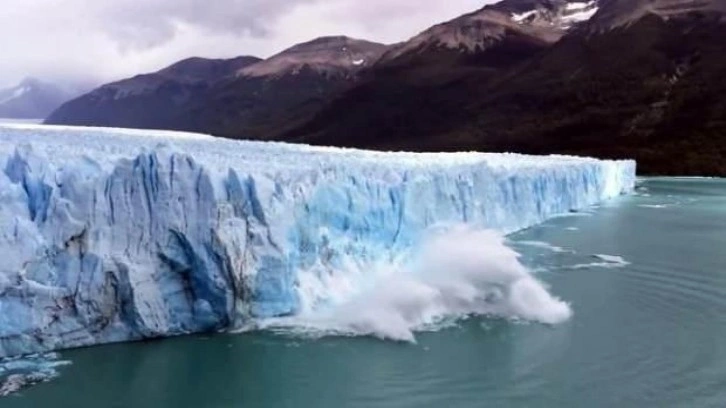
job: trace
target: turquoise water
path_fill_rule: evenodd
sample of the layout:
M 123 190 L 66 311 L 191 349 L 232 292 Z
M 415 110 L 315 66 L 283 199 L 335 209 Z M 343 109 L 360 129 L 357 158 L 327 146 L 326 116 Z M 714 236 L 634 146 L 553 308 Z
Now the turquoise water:
M 368 338 L 328 338 L 316 340 L 264 333 L 183 338 L 156 342 L 112 346 L 64 352 L 61 358 L 73 361 L 56 380 L 24 390 L 18 395 L 0 399 L 0 407 L 362 407 L 726 407 L 726 180 L 650 179 L 642 182 L 637 195 L 606 204 L 588 215 L 560 218 L 512 237 L 527 263 L 556 295 L 571 303 L 575 316 L 565 324 L 551 326 L 474 317 L 446 330 L 419 334 L 417 344 L 386 342 Z

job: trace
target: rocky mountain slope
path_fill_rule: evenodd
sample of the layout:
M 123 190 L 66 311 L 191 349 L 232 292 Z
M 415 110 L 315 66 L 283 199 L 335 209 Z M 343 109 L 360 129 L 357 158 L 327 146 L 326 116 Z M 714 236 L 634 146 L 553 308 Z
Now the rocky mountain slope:
M 331 103 L 309 122 L 284 136 L 294 141 L 385 149 L 514 151 L 532 153 L 568 153 L 609 157 L 632 157 L 638 160 L 641 171 L 648 174 L 671 174 L 726 175 L 726 165 L 721 158 L 726 154 L 726 83 L 721 76 L 726 69 L 726 24 L 723 0 L 704 1 L 666 0 L 649 1 L 601 0 L 591 18 L 574 26 L 558 41 L 517 61 L 494 74 L 481 69 L 471 70 L 452 81 L 439 84 L 429 82 L 407 90 L 405 98 L 419 103 L 400 108 L 400 97 L 380 98 L 381 109 L 363 114 L 356 113 L 366 101 L 358 96 L 362 89 L 356 88 Z M 496 61 L 507 60 L 497 55 Z
M 400 149 L 421 149 L 408 135 L 436 134 L 447 129 L 447 123 L 463 120 L 460 102 L 476 96 L 466 84 L 473 77 L 480 87 L 506 74 L 511 69 L 545 51 L 560 39 L 567 31 L 556 19 L 566 7 L 565 1 L 552 2 L 548 0 L 508 0 L 435 26 L 405 42 L 391 47 L 378 62 L 364 72 L 360 81 L 323 108 L 313 119 L 281 136 L 286 140 L 354 146 L 381 147 L 376 139 L 401 140 Z M 344 140 L 333 135 L 347 135 Z M 518 18 L 526 13 L 530 18 Z
M 345 37 L 338 36 L 320 38 L 294 46 L 270 58 L 240 70 L 234 76 L 221 81 L 200 98 L 185 106 L 178 120 L 178 129 L 206 132 L 226 137 L 256 139 L 276 139 L 286 130 L 298 125 L 309 118 L 331 99 L 357 82 L 360 72 L 378 60 L 387 47 L 381 44 Z
M 564 0 L 506 0 L 497 4 L 433 27 L 408 41 L 389 47 L 375 43 L 343 37 L 325 37 L 294 46 L 264 61 L 247 58 L 225 61 L 195 59 L 184 61 L 162 71 L 106 85 L 62 107 L 49 118 L 47 123 L 60 124 L 155 128 L 201 131 L 234 138 L 279 139 L 284 134 L 298 129 L 332 100 L 349 98 L 362 100 L 361 110 L 381 110 L 380 100 L 401 99 L 396 105 L 403 110 L 415 109 L 418 103 L 430 103 L 408 88 L 447 84 L 473 70 L 492 77 L 557 42 L 576 23 L 578 12 L 591 10 L 594 3 L 569 3 Z M 230 69 L 207 70 L 215 76 L 185 78 L 191 60 L 197 65 L 223 64 Z M 446 102 L 449 98 L 444 92 L 429 96 Z M 236 70 L 233 64 L 241 64 Z
M 191 101 L 199 97 L 215 83 L 245 67 L 261 60 L 254 57 L 241 57 L 233 59 L 220 60 L 197 58 L 186 59 L 154 73 L 141 75 L 128 79 L 108 84 L 63 105 L 46 119 L 46 123 L 53 124 L 146 128 L 174 128 L 177 117 L 181 108 Z
M 300 111 L 300 117 L 312 112 L 332 94 L 352 83 L 358 72 L 378 59 L 385 49 L 385 45 L 343 37 L 323 37 L 290 48 L 266 60 L 250 57 L 242 57 L 230 60 L 210 60 L 195 58 L 183 61 L 156 73 L 139 76 L 104 86 L 64 106 L 53 114 L 45 123 L 83 125 L 190 130 L 229 136 L 252 138 L 265 138 L 283 123 L 293 123 L 288 119 L 291 111 Z
M 240 70 L 238 74 L 243 77 L 278 77 L 286 75 L 298 75 L 304 68 L 329 77 L 341 76 L 346 77 L 357 71 L 376 62 L 387 47 L 381 44 L 342 36 L 318 38 L 309 42 L 296 45 L 266 60 Z

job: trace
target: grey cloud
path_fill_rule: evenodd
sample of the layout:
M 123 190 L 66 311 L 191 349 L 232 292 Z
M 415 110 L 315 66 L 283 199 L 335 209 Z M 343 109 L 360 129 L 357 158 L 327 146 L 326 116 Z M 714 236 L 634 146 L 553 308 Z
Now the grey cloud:
M 269 35 L 275 19 L 289 12 L 296 7 L 314 2 L 318 0 L 206 0 L 118 0 L 113 2 L 98 2 L 95 11 L 102 30 L 121 45 L 127 47 L 142 48 L 158 46 L 173 39 L 179 24 L 184 24 L 202 29 L 210 33 L 242 35 L 257 37 L 264 37 Z

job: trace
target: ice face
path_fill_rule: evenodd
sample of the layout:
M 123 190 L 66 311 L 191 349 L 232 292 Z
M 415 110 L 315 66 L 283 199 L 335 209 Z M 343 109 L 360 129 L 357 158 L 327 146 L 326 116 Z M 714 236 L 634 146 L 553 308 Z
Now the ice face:
M 361 269 L 406 252 L 432 227 L 461 224 L 509 233 L 539 223 L 552 216 L 584 208 L 634 189 L 635 163 L 558 156 L 544 157 L 474 153 L 440 154 L 387 153 L 293 145 L 219 140 L 200 135 L 150 131 L 132 131 L 15 125 L 0 127 L 0 289 L 0 357 L 62 348 L 244 327 L 262 318 L 294 315 L 303 308 L 316 307 L 302 290 L 301 275 L 332 276 L 350 271 L 353 262 Z M 325 303 L 325 287 L 315 297 L 317 304 Z

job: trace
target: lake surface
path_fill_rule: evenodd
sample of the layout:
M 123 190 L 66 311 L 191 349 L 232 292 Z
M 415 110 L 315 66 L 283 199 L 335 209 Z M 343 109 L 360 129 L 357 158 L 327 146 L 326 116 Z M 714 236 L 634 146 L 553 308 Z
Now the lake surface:
M 695 407 L 726 407 L 726 181 L 701 179 L 649 179 L 641 182 L 637 195 L 613 201 L 587 214 L 557 219 L 511 237 L 524 260 L 558 297 L 570 302 L 575 315 L 568 322 L 554 326 L 475 317 L 446 329 L 417 335 L 417 344 L 388 342 L 367 338 L 327 338 L 315 340 L 265 333 L 193 337 L 63 352 L 61 357 L 73 363 L 60 369 L 61 377 L 0 400 L 0 407 L 337 407 Z

